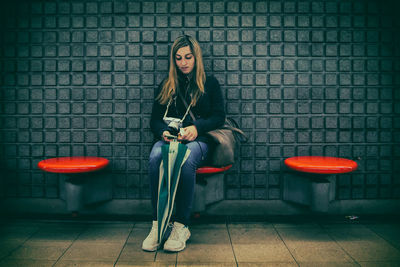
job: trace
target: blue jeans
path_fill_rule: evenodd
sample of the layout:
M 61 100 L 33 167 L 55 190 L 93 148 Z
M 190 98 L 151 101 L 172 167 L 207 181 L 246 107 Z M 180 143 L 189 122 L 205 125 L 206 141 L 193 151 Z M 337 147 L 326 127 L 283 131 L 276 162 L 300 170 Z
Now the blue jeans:
M 196 174 L 196 169 L 205 161 L 208 151 L 208 146 L 205 142 L 193 141 L 185 144 L 191 152 L 188 158 L 181 168 L 181 174 L 175 198 L 176 209 L 175 216 L 175 220 L 183 224 L 188 225 L 190 221 L 190 216 L 194 198 L 194 193 Z M 153 212 L 153 220 L 157 220 L 157 201 L 158 195 L 159 173 L 159 169 L 162 157 L 160 147 L 167 143 L 163 141 L 159 141 L 154 144 L 150 154 L 149 165 L 148 169 L 149 173 L 151 197 Z

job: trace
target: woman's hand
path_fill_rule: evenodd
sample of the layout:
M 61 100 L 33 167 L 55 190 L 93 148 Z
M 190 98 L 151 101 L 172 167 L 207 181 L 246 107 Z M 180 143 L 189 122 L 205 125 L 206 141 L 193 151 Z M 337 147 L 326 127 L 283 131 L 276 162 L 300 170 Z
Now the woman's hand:
M 164 131 L 162 135 L 163 140 L 166 142 L 170 142 L 171 140 L 171 138 L 167 137 L 167 135 L 171 135 L 172 134 L 168 131 Z
M 183 128 L 184 132 L 184 135 L 180 136 L 179 140 L 182 140 L 193 141 L 197 138 L 198 134 L 197 128 L 193 125 Z

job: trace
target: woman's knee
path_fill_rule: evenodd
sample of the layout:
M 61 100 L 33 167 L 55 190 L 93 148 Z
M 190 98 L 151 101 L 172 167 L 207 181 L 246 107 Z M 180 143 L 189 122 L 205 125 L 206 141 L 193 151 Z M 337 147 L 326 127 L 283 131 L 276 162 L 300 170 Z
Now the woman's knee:
M 158 143 L 156 143 L 153 147 L 150 153 L 149 160 L 149 165 L 152 166 L 153 164 L 157 164 L 159 165 L 161 161 L 162 156 L 161 149 L 161 145 Z
M 191 154 L 187 159 L 183 166 L 183 167 L 188 168 L 193 168 L 195 169 L 200 165 L 203 160 L 203 158 L 201 154 Z
M 206 144 L 201 142 L 192 142 L 187 144 L 188 148 L 191 152 L 187 160 L 188 163 L 193 166 L 196 167 L 206 158 L 208 150 L 208 148 Z

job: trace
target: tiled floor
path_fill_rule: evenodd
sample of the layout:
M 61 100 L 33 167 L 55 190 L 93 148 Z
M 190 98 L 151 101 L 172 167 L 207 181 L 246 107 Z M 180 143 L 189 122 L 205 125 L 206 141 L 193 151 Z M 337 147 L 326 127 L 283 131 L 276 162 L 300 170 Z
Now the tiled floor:
M 332 220 L 328 219 L 315 221 L 311 220 L 289 220 L 253 222 L 234 222 L 230 219 L 220 223 L 196 223 L 190 227 L 192 236 L 185 250 L 179 253 L 166 253 L 162 250 L 152 253 L 141 251 L 141 243 L 150 230 L 150 223 L 121 221 L 66 220 L 56 220 L 8 219 L 0 222 L 0 266 L 153 266 L 366 266 L 400 266 L 400 222 L 395 220 L 387 221 L 360 221 Z

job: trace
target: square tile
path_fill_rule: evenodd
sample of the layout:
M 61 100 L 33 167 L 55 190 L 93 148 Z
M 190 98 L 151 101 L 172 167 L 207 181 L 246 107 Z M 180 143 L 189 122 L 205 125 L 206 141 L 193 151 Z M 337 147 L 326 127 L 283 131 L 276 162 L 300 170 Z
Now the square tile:
M 174 253 L 166 252 L 161 249 L 159 249 L 156 254 L 155 261 L 155 262 L 166 263 L 175 264 L 177 261 L 177 257 L 178 253 Z
M 361 225 L 357 225 L 347 226 L 343 225 L 341 226 L 333 226 L 326 229 L 327 231 L 343 249 L 357 261 L 400 261 L 400 251 L 375 233 L 366 227 Z
M 24 241 L 28 239 L 33 234 L 39 230 L 39 227 L 33 226 L 18 226 L 4 225 L 0 227 L 0 240 L 15 240 Z
M 123 248 L 123 243 L 118 243 L 112 242 L 114 243 L 84 242 L 74 242 L 70 248 L 66 251 L 61 260 L 95 260 L 101 261 L 116 260 L 118 257 L 122 248 Z
M 288 250 L 283 243 L 272 242 L 271 244 L 260 243 L 250 244 L 233 244 L 233 249 L 237 260 L 240 266 L 242 262 L 256 262 L 260 263 L 265 262 L 277 263 L 278 262 L 295 263 L 294 259 Z
M 334 262 L 353 262 L 353 259 L 339 246 L 333 242 L 297 242 L 296 244 L 287 242 L 287 245 L 294 258 L 299 262 L 317 262 L 321 263 Z
M 128 243 L 137 243 L 141 245 L 144 239 L 146 238 L 150 231 L 151 227 L 147 228 L 133 228 L 128 237 L 127 242 Z
M 156 252 L 146 252 L 142 250 L 141 246 L 141 242 L 138 242 L 134 243 L 128 243 L 124 246 L 118 259 L 119 264 L 123 262 L 127 263 L 128 262 L 133 262 L 134 259 L 141 262 L 154 262 L 156 257 Z
M 61 248 L 65 250 L 69 248 L 72 245 L 73 241 L 46 241 L 40 240 L 30 239 L 24 243 L 24 246 L 35 247 L 54 247 Z
M 237 267 L 237 264 L 235 263 L 208 263 L 204 264 L 200 263 L 190 263 L 186 264 L 180 264 L 177 266 L 182 267 Z
M 107 261 L 98 261 L 92 260 L 88 261 L 78 260 L 61 260 L 54 266 L 57 267 L 69 267 L 73 266 L 86 267 L 113 267 L 114 265 L 114 261 L 111 260 Z
M 128 228 L 130 229 L 134 227 L 135 223 L 131 222 L 122 222 L 104 221 L 97 221 L 99 222 L 93 221 L 95 222 L 90 222 L 85 225 L 89 228 L 103 227 L 114 228 Z
M 379 236 L 375 233 L 363 225 L 359 224 L 338 224 L 334 225 L 324 225 L 323 227 L 326 232 L 330 235 L 337 241 L 374 241 L 379 240 Z
M 24 244 L 24 241 L 19 240 L 15 240 L 11 239 L 12 240 L 0 240 L 0 259 L 10 254 L 11 252 Z
M 79 235 L 83 230 L 81 227 L 57 227 L 52 226 L 40 229 L 26 241 L 24 245 L 29 246 L 49 246 L 62 247 L 65 249 L 69 247 L 72 243 Z
M 299 262 L 348 262 L 354 262 L 341 247 L 333 240 L 330 237 L 325 231 L 320 228 L 281 228 L 278 231 L 283 240 L 295 259 Z
M 11 253 L 7 258 L 12 259 L 22 259 L 45 260 L 56 260 L 62 256 L 65 251 L 66 250 L 64 246 L 29 246 L 23 245 Z
M 293 241 L 294 242 L 308 242 L 306 241 L 315 242 L 334 242 L 334 241 L 324 229 L 320 228 L 310 228 L 306 227 L 308 228 L 281 228 L 276 230 L 286 243 L 287 242 Z
M 212 223 L 208 224 L 204 223 L 200 224 L 199 222 L 199 224 L 195 224 L 190 226 L 190 230 L 199 229 L 226 229 L 226 224 L 224 223 Z
M 188 244 L 185 250 L 178 253 L 178 257 L 177 261 L 179 266 L 182 264 L 206 264 L 210 263 L 214 264 L 219 263 L 235 263 L 235 257 L 234 257 L 231 245 L 221 244 Z
M 226 229 L 192 229 L 191 232 L 191 236 L 189 240 L 188 239 L 188 244 L 194 244 L 198 245 L 205 244 L 223 244 L 230 245 L 230 240 L 229 235 Z
M 238 265 L 241 267 L 297 267 L 298 265 L 294 262 L 259 262 L 255 263 L 253 262 L 249 263 L 245 262 L 242 262 Z
M 348 262 L 323 262 L 323 266 L 326 267 L 355 267 L 359 266 L 357 263 L 353 262 L 354 263 Z M 321 266 L 321 262 L 298 262 L 300 266 L 301 267 L 319 267 Z
M 265 222 L 266 223 L 256 223 L 258 222 L 253 223 L 249 222 L 250 223 L 229 223 L 228 226 L 229 229 L 239 228 L 240 229 L 247 229 L 264 228 L 273 228 L 273 224 Z
M 169 263 L 151 262 L 143 262 L 139 259 L 140 260 L 122 261 L 118 261 L 115 266 L 118 267 L 159 267 L 174 267 L 177 265 L 174 263 Z
M 369 224 L 364 226 L 371 230 L 382 238 L 389 242 L 392 245 L 398 249 L 400 249 L 400 224 Z
M 107 242 L 125 242 L 127 239 L 130 233 L 131 229 L 129 228 L 124 228 L 104 227 L 92 227 L 94 228 L 89 228 L 84 231 L 79 237 L 76 241 L 86 241 Z
M 282 241 L 275 230 L 276 229 L 270 228 L 251 228 L 246 227 L 242 228 L 237 228 L 229 229 L 229 233 L 233 244 L 264 244 L 266 243 L 271 244 L 271 242 L 276 243 L 282 243 Z
M 41 260 L 23 259 L 5 259 L 7 260 L 0 261 L 0 266 L 15 267 L 49 267 L 53 266 L 56 261 L 54 260 Z
M 304 228 L 312 228 L 316 229 L 317 228 L 321 228 L 321 227 L 318 223 L 312 222 L 307 222 L 309 221 L 303 222 L 304 221 L 299 221 L 299 222 L 281 223 L 273 223 L 273 225 L 276 229 L 285 228 L 297 228 L 295 229 Z
M 362 261 L 358 262 L 361 267 L 389 267 L 400 266 L 400 261 L 375 261 L 365 262 Z
M 400 261 L 400 251 L 386 242 L 384 241 L 341 241 L 337 243 L 352 257 L 357 261 Z

